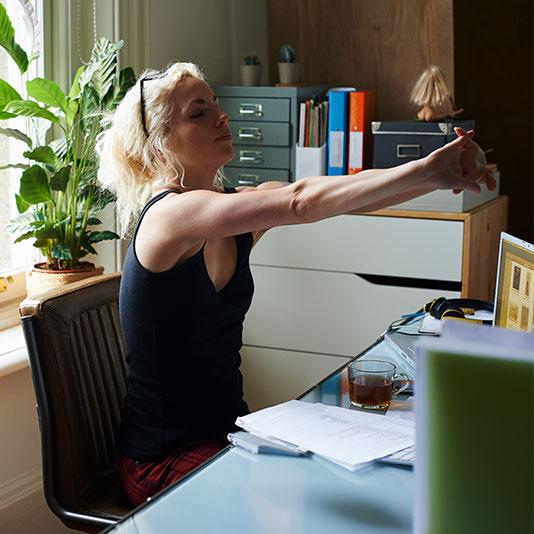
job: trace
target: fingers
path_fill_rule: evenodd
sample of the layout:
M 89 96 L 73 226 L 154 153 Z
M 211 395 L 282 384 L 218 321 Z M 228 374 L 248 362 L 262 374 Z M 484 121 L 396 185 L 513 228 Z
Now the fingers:
M 463 128 L 457 127 L 454 128 L 456 134 L 460 137 L 464 137 L 467 136 L 469 140 L 470 139 L 473 138 L 475 134 L 475 132 L 474 130 L 470 130 L 466 132 Z
M 481 177 L 476 181 L 479 183 L 485 183 L 487 187 L 490 191 L 492 191 L 496 189 L 496 180 L 494 176 L 492 171 L 487 168 L 481 173 Z
M 461 181 L 463 184 L 462 190 L 468 190 L 476 193 L 480 193 L 481 191 L 481 186 L 476 182 L 470 180 L 462 179 Z M 454 189 L 453 191 L 457 190 L 458 189 Z

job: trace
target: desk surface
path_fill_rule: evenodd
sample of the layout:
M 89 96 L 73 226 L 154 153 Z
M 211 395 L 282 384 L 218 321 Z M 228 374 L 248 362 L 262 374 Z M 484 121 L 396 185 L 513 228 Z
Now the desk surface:
M 140 533 L 144 534 L 174 532 L 201 533 L 277 533 L 306 534 L 330 532 L 341 533 L 408 533 L 412 531 L 412 514 L 414 495 L 414 475 L 410 468 L 374 464 L 352 472 L 315 456 L 307 457 L 293 457 L 269 455 L 255 455 L 229 446 L 218 456 L 172 487 L 167 489 L 108 531 L 116 533 Z M 341 369 L 307 392 L 300 400 L 349 407 L 347 370 Z M 400 357 L 386 343 L 382 342 L 371 347 L 358 357 L 369 359 L 385 359 L 401 364 Z

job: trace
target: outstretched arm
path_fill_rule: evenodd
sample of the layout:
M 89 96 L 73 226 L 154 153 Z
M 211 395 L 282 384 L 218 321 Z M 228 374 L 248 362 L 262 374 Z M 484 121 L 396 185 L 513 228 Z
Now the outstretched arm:
M 389 169 L 363 171 L 356 175 L 321 177 L 310 177 L 291 184 L 286 187 L 272 188 L 261 188 L 246 194 L 226 195 L 209 190 L 196 190 L 174 196 L 164 203 L 159 203 L 147 213 L 145 218 L 150 225 L 150 219 L 157 218 L 157 229 L 161 237 L 154 246 L 177 251 L 177 257 L 194 247 L 201 240 L 225 237 L 248 232 L 257 232 L 277 226 L 312 222 L 344 213 L 381 208 L 435 189 L 447 189 L 480 191 L 479 181 L 488 179 L 474 170 L 471 145 L 474 132 L 463 132 L 458 138 L 424 158 Z

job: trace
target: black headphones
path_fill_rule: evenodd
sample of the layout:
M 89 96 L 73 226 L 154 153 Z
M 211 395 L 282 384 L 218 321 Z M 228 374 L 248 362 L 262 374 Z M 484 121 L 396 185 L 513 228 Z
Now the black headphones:
M 494 312 L 494 307 L 493 303 L 476 299 L 447 299 L 444 297 L 438 297 L 424 306 L 424 311 L 430 313 L 430 315 L 438 319 L 447 318 L 447 317 L 452 318 L 464 319 L 466 314 L 465 309 L 482 310 L 490 312 Z

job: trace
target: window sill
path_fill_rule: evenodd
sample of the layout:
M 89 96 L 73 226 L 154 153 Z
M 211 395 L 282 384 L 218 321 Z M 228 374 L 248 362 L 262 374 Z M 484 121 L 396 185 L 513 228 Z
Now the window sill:
M 21 325 L 13 327 L 9 328 L 0 331 L 0 378 L 16 372 L 29 366 L 27 351 Z

